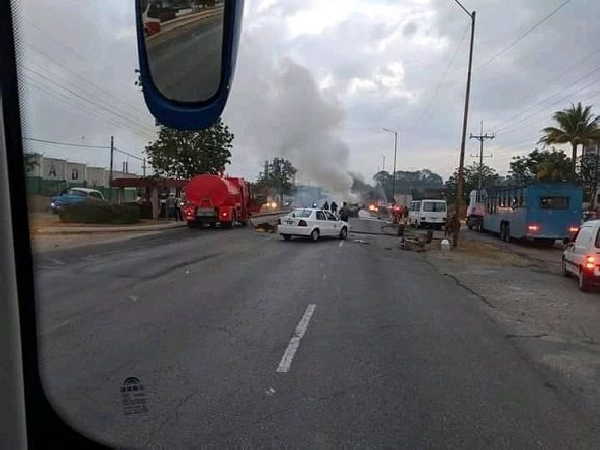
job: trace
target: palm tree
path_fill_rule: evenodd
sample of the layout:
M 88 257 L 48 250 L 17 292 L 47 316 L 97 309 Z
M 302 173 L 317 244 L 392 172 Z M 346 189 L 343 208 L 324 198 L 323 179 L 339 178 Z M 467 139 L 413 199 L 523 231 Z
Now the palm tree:
M 574 176 L 576 174 L 577 160 L 577 147 L 581 144 L 585 144 L 596 140 L 600 140 L 600 116 L 593 117 L 590 105 L 583 107 L 580 101 L 576 106 L 572 104 L 570 108 L 555 112 L 552 117 L 554 121 L 558 124 L 558 127 L 547 127 L 542 130 L 543 135 L 538 142 L 548 145 L 549 144 L 561 144 L 570 143 L 572 147 L 572 171 Z

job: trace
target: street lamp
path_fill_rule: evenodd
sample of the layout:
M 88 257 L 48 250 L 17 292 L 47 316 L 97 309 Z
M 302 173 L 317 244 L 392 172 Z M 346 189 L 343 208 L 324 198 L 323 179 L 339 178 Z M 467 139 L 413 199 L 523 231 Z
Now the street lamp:
M 383 127 L 383 131 L 391 133 L 393 133 L 395 138 L 394 143 L 394 153 L 393 174 L 392 173 L 393 178 L 392 201 L 392 203 L 395 203 L 395 195 L 396 173 L 396 164 L 397 150 L 398 132 L 395 130 L 388 129 Z
M 467 79 L 464 112 L 460 153 L 457 184 L 456 195 L 456 209 L 454 217 L 453 244 L 453 248 L 458 245 L 460 226 L 460 216 L 462 211 L 464 192 L 464 162 L 467 122 L 468 122 L 468 114 L 470 91 L 472 64 L 476 11 L 470 13 L 458 0 L 454 0 L 459 6 L 471 19 L 471 34 Z

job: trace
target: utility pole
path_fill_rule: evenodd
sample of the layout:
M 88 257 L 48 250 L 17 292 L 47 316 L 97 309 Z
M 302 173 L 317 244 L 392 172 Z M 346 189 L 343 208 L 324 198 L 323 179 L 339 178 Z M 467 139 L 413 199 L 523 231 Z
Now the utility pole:
M 145 178 L 146 174 L 146 160 L 147 159 L 143 158 L 142 167 L 143 175 Z
M 109 198 L 112 203 L 113 191 L 112 193 L 113 172 L 114 148 L 114 136 L 111 136 L 110 141 L 110 158 L 109 179 Z
M 384 131 L 395 134 L 394 135 L 394 159 L 392 177 L 392 203 L 396 202 L 395 201 L 395 193 L 396 175 L 396 171 L 397 151 L 398 135 L 398 131 L 385 128 L 383 128 Z
M 475 139 L 479 140 L 480 144 L 479 163 L 479 174 L 478 187 L 478 191 L 481 191 L 483 184 L 483 170 L 484 148 L 484 141 L 487 139 L 494 139 L 496 135 L 483 134 L 483 121 L 481 121 L 480 135 L 476 135 L 470 134 L 470 139 Z
M 597 141 L 595 144 L 595 163 L 594 186 L 594 196 L 592 200 L 592 205 L 594 211 L 597 207 L 598 185 L 599 166 L 600 150 L 600 145 Z
M 473 50 L 475 26 L 476 12 L 474 11 L 470 13 L 458 0 L 455 1 L 471 19 L 471 34 L 469 56 L 467 78 L 466 91 L 463 120 L 461 144 L 459 163 L 456 196 L 456 209 L 454 217 L 452 246 L 457 248 L 459 239 L 461 219 L 462 210 L 464 199 L 464 162 L 466 138 L 466 131 L 468 120 L 468 115 L 472 67 Z
M 382 171 L 385 171 L 385 155 L 382 155 Z

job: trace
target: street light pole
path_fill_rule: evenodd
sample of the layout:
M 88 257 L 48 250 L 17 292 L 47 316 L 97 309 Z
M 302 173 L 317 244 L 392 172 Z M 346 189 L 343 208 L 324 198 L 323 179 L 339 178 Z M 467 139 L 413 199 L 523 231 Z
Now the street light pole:
M 384 131 L 395 134 L 394 135 L 394 159 L 392 177 L 392 203 L 396 202 L 395 201 L 395 195 L 396 173 L 396 168 L 397 154 L 398 132 L 394 130 L 383 128 Z
M 471 19 L 471 34 L 469 56 L 466 90 L 461 143 L 456 194 L 456 209 L 454 217 L 453 244 L 453 248 L 458 245 L 462 211 L 464 200 L 464 162 L 467 124 L 468 120 L 468 114 L 470 94 L 473 52 L 476 12 L 469 13 L 463 5 L 458 0 L 454 0 L 465 12 Z

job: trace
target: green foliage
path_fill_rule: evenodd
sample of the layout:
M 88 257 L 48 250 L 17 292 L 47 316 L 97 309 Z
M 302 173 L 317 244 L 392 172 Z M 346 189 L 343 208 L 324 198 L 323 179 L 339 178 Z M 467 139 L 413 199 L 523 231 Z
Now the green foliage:
M 443 186 L 443 180 L 441 176 L 427 169 L 415 171 L 396 171 L 395 194 L 404 193 L 413 193 Z M 386 171 L 380 171 L 372 177 L 376 184 L 376 190 L 387 199 L 392 200 L 392 194 L 394 190 L 394 182 L 393 175 Z
M 259 176 L 258 182 L 256 184 L 257 192 L 261 192 L 267 194 L 278 194 L 282 199 L 283 195 L 288 195 L 293 192 L 295 175 L 297 170 L 290 161 L 284 158 L 275 157 L 272 161 L 265 163 L 265 170 Z
M 130 224 L 137 223 L 140 218 L 140 210 L 137 205 L 127 204 L 112 204 L 100 201 L 86 201 L 65 206 L 59 213 L 60 221 L 70 223 L 103 224 Z
M 512 179 L 518 184 L 525 184 L 537 181 L 572 181 L 574 178 L 572 170 L 572 160 L 566 156 L 564 152 L 555 150 L 556 149 L 540 151 L 536 149 L 527 155 L 514 157 L 510 164 L 510 174 Z
M 580 161 L 580 167 L 579 180 L 583 188 L 586 202 L 593 197 L 593 194 L 596 188 L 596 183 L 600 176 L 600 157 L 595 153 L 590 152 L 581 156 Z
M 574 174 L 576 172 L 577 152 L 577 146 L 600 140 L 600 130 L 598 126 L 600 117 L 596 116 L 594 117 L 591 111 L 591 106 L 587 106 L 583 107 L 581 102 L 566 109 L 554 113 L 552 117 L 558 126 L 554 127 L 547 127 L 542 130 L 543 135 L 538 142 L 546 145 L 553 144 L 564 144 L 568 143 L 572 145 L 571 169 Z
M 224 172 L 226 165 L 230 163 L 232 143 L 234 136 L 220 118 L 216 123 L 207 129 L 196 131 L 181 131 L 161 126 L 158 139 L 145 147 L 149 162 L 155 170 L 156 174 L 174 177 L 182 179 L 188 179 L 201 173 L 218 174 Z
M 469 199 L 470 191 L 478 189 L 479 183 L 479 177 L 481 172 L 483 177 L 482 184 L 483 188 L 501 185 L 502 183 L 502 178 L 496 171 L 496 170 L 484 164 L 480 171 L 479 164 L 475 162 L 463 168 L 464 180 L 464 199 L 465 203 Z M 449 178 L 445 184 L 447 188 L 447 199 L 450 203 L 454 203 L 456 199 L 456 192 L 458 176 L 458 170 L 457 168 Z

